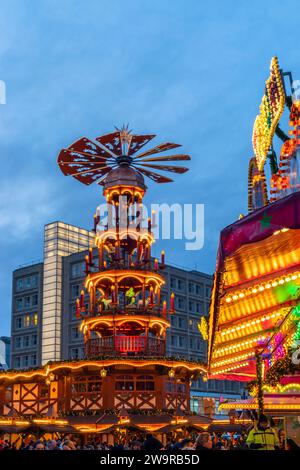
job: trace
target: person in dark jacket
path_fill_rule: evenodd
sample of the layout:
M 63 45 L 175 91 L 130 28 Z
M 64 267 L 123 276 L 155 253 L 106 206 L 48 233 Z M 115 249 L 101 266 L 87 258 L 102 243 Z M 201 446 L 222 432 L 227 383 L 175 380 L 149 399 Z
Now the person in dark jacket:
M 149 432 L 147 435 L 146 433 L 146 438 L 143 444 L 143 450 L 147 451 L 148 452 L 156 452 L 162 449 L 163 448 L 163 444 L 156 438 L 151 434 Z
M 213 442 L 211 436 L 208 432 L 203 432 L 199 434 L 196 440 L 195 450 L 197 451 L 202 450 L 212 450 L 213 446 Z

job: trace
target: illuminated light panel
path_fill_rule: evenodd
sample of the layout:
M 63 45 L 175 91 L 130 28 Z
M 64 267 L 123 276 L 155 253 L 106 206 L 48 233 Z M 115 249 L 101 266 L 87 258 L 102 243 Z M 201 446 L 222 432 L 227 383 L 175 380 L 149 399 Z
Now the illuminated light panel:
M 215 351 L 215 356 L 219 356 L 219 355 L 230 352 L 231 353 L 241 348 L 248 347 L 255 343 L 259 342 L 260 341 L 264 341 L 268 338 L 265 336 L 260 336 L 260 337 L 252 339 L 253 340 L 248 340 L 238 343 L 234 343 L 236 344 L 226 347 L 224 347 Z
M 243 362 L 238 364 L 237 364 L 233 366 L 228 367 L 212 373 L 213 376 L 219 375 L 227 372 L 241 368 L 249 365 L 249 362 Z
M 285 103 L 285 96 L 284 87 L 277 57 L 271 58 L 270 75 L 265 84 L 265 94 L 263 95 L 260 107 L 260 112 L 257 116 L 254 123 L 252 140 L 254 152 L 256 158 L 258 169 L 262 171 L 270 148 L 272 144 L 273 137 L 277 126 L 284 109 Z
M 242 404 L 230 403 L 223 403 L 219 405 L 219 409 L 228 409 L 226 410 L 235 409 L 252 409 L 256 410 L 258 407 L 258 403 L 246 403 Z M 300 404 L 271 404 L 265 403 L 264 406 L 265 409 L 276 410 L 300 410 Z
M 300 274 L 299 272 L 295 272 L 290 275 L 286 275 L 279 278 L 277 278 L 273 281 L 266 281 L 266 282 L 256 286 L 252 288 L 244 289 L 237 293 L 232 295 L 228 295 L 225 299 L 227 303 L 229 303 L 237 300 L 246 296 L 254 295 L 258 292 L 262 292 L 266 289 L 270 289 L 271 287 L 275 287 L 278 285 L 282 285 L 289 282 L 293 280 L 293 281 L 300 278 Z
M 277 318 L 286 314 L 282 312 L 278 312 L 274 313 L 265 315 L 264 316 L 257 319 L 242 323 L 241 323 L 234 327 L 229 328 L 225 330 L 221 331 L 221 336 L 223 336 L 231 334 L 242 329 L 244 329 L 254 325 L 262 323 L 271 319 Z
M 246 353 L 248 354 L 243 354 L 230 359 L 222 360 L 224 361 L 215 362 L 212 364 L 212 368 L 217 368 L 221 366 L 235 362 L 242 360 L 247 359 L 253 355 L 253 353 Z

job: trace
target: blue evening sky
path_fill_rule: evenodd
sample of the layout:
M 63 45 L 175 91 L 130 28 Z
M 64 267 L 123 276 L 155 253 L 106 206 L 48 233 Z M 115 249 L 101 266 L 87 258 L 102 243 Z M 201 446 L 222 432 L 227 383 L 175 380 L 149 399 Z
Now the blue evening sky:
M 183 144 L 182 150 L 192 156 L 189 173 L 175 177 L 176 183 L 161 185 L 150 182 L 146 202 L 205 203 L 205 244 L 201 251 L 185 251 L 183 242 L 158 242 L 154 254 L 166 247 L 166 261 L 213 274 L 220 229 L 235 220 L 241 212 L 247 213 L 247 165 L 252 153 L 251 139 L 253 122 L 258 109 L 272 56 L 276 54 L 282 67 L 293 72 L 295 79 L 300 78 L 299 48 L 297 38 L 299 28 L 298 5 L 296 1 L 226 1 L 207 2 L 195 0 L 94 0 L 26 1 L 0 0 L 0 79 L 5 81 L 7 89 L 7 105 L 0 105 L 0 230 L 1 263 L 0 276 L 1 318 L 0 334 L 10 334 L 11 290 L 11 273 L 17 266 L 42 258 L 43 224 L 56 220 L 90 228 L 95 207 L 102 199 L 100 186 L 84 186 L 72 178 L 64 177 L 55 163 L 58 151 L 83 135 L 91 138 L 114 130 L 114 126 L 129 122 L 133 131 L 158 134 L 155 142 L 172 141 Z

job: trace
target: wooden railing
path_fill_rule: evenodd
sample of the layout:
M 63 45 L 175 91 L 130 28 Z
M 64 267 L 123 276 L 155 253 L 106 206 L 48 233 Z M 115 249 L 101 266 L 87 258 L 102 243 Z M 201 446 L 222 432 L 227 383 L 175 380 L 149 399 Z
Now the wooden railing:
M 106 355 L 113 356 L 161 356 L 165 354 L 165 341 L 158 338 L 148 337 L 148 341 L 146 336 L 109 336 L 111 337 L 96 338 L 90 339 L 86 344 L 85 352 L 87 357 L 89 358 Z

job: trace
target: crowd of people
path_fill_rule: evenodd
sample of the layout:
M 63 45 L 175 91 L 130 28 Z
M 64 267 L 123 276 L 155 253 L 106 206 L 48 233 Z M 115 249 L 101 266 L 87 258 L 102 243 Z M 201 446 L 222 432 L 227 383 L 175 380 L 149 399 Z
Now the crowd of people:
M 172 451 L 171 452 L 190 450 L 200 451 L 223 450 L 287 450 L 292 451 L 300 449 L 292 439 L 286 439 L 283 430 L 277 431 L 273 426 L 265 415 L 261 415 L 248 432 L 244 434 L 239 434 L 226 432 L 222 434 L 218 434 L 206 432 L 194 433 L 190 436 L 179 440 L 171 439 L 165 445 L 151 433 L 146 434 L 145 437 L 135 436 L 128 438 L 124 437 L 116 440 L 117 442 L 113 445 L 101 441 L 101 437 L 98 436 L 84 444 L 77 438 L 70 434 L 60 438 L 55 439 L 35 438 L 27 438 L 18 446 L 6 439 L 0 437 L 0 450 L 50 450 L 54 451 L 69 450 L 103 450 L 107 451 L 140 450 L 147 452 Z

